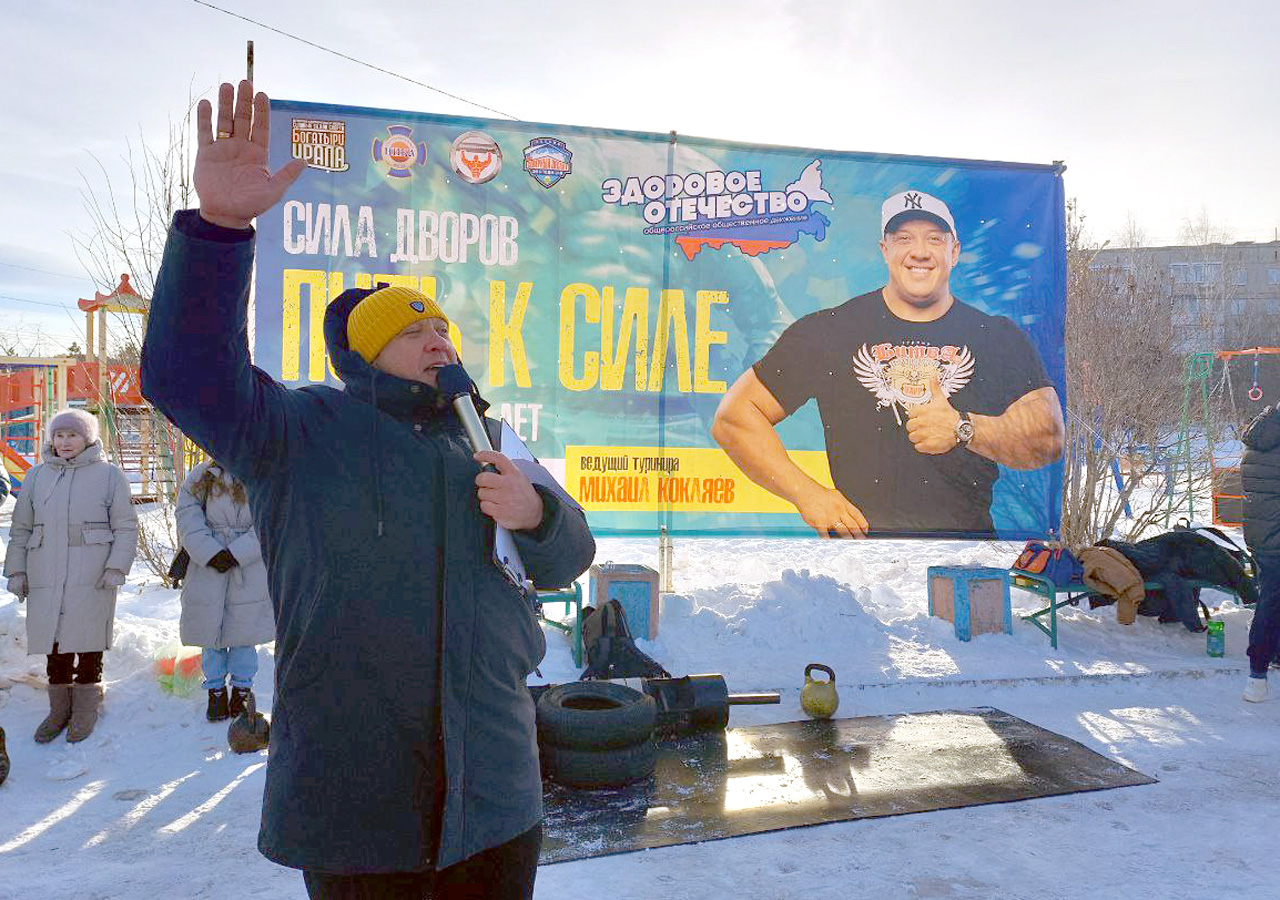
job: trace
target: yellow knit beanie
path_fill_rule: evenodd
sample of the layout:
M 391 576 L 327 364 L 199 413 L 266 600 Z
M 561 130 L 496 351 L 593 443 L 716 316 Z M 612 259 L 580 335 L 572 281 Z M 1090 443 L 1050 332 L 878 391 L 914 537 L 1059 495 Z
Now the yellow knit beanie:
M 434 300 L 419 292 L 402 286 L 385 286 L 371 292 L 352 309 L 347 322 L 348 345 L 367 362 L 372 363 L 387 344 L 411 323 L 428 318 L 438 318 L 448 322 L 448 318 Z

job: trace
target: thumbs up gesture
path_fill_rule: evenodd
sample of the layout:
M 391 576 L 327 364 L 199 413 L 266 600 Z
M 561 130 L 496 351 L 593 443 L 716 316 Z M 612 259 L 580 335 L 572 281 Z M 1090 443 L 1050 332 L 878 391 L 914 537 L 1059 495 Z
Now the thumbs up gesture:
M 927 402 L 907 408 L 906 432 L 916 452 L 937 455 L 948 453 L 958 445 L 956 427 L 960 419 L 960 413 L 947 401 L 936 373 L 929 380 L 929 398 Z

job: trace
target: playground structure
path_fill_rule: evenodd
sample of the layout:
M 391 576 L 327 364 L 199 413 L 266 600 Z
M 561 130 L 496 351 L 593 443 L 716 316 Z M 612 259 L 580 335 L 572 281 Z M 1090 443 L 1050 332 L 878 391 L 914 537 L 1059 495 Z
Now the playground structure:
M 1182 359 L 1181 408 L 1153 429 L 1149 421 L 1142 429 L 1125 430 L 1119 438 L 1097 431 L 1102 422 L 1083 422 L 1078 429 L 1085 444 L 1073 451 L 1096 479 L 1099 466 L 1110 469 L 1110 485 L 1096 484 L 1104 513 L 1110 508 L 1139 527 L 1162 524 L 1167 530 L 1181 520 L 1239 527 L 1243 519 L 1243 491 L 1239 469 L 1243 450 L 1240 441 L 1249 422 L 1269 404 L 1280 402 L 1280 347 L 1256 347 L 1189 354 Z M 1143 498 L 1131 506 L 1131 496 Z
M 120 284 L 109 295 L 96 292 L 93 300 L 80 299 L 78 305 L 86 314 L 85 353 L 83 357 L 0 357 L 0 459 L 16 486 L 20 486 L 31 466 L 38 462 L 47 422 L 58 410 L 70 406 L 83 408 L 98 417 L 104 446 L 110 458 L 123 469 L 133 486 L 134 502 L 152 502 L 170 493 L 186 471 L 181 434 L 154 411 L 141 395 L 138 367 L 108 360 L 107 351 L 107 313 L 145 314 L 149 302 L 133 289 L 126 274 L 121 276 Z
M 1249 422 L 1268 405 L 1280 400 L 1280 349 L 1274 346 L 1191 354 L 1185 364 L 1183 419 L 1179 443 L 1180 464 L 1190 471 L 1192 434 L 1196 429 L 1194 395 L 1199 394 L 1199 426 L 1208 442 L 1213 524 L 1237 526 L 1243 522 L 1243 490 L 1241 482 L 1239 450 L 1222 451 L 1228 440 L 1238 442 Z M 1196 501 L 1189 490 L 1185 498 L 1187 518 L 1194 520 Z

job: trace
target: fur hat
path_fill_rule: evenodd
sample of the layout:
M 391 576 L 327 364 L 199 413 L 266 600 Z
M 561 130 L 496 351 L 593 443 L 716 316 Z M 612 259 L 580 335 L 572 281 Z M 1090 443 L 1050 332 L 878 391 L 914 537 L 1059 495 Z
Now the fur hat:
M 369 292 L 351 311 L 347 320 L 348 345 L 367 362 L 372 363 L 388 343 L 410 324 L 423 319 L 438 318 L 448 322 L 448 318 L 434 300 L 417 291 L 402 286 L 384 286 Z
M 65 409 L 56 414 L 49 422 L 46 431 L 46 443 L 52 446 L 52 436 L 58 430 L 69 430 L 81 435 L 85 440 L 87 445 L 91 445 L 99 440 L 99 425 L 97 419 L 92 415 L 80 409 Z

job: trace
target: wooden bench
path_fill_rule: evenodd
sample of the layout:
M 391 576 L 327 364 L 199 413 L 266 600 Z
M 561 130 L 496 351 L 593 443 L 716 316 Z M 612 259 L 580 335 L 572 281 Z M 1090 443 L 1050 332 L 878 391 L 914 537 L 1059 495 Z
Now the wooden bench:
M 1020 615 L 1022 619 L 1035 626 L 1049 636 L 1053 648 L 1057 649 L 1057 609 L 1065 605 L 1077 605 L 1082 599 L 1104 595 L 1082 583 L 1074 583 L 1059 586 L 1042 576 L 1010 569 L 1010 586 L 1028 591 L 1042 598 L 1047 604 L 1044 608 Z M 1188 583 L 1196 590 L 1197 596 L 1201 588 L 1210 588 L 1234 596 L 1243 604 L 1243 599 L 1227 587 L 1195 579 L 1188 579 Z M 1144 590 L 1163 590 L 1163 583 L 1148 580 L 1144 585 Z M 1046 626 L 1043 618 L 1047 616 L 1049 621 Z

